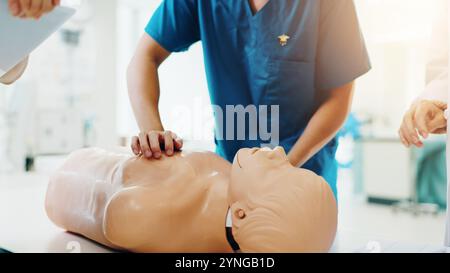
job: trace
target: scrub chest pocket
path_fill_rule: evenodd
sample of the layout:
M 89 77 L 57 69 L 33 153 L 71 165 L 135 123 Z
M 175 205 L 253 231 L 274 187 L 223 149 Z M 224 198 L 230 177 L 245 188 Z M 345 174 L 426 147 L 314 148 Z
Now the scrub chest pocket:
M 280 113 L 280 128 L 284 128 L 280 135 L 282 137 L 289 137 L 298 134 L 303 128 L 310 118 L 315 103 L 314 80 L 314 65 L 306 62 L 290 61 L 271 59 L 268 63 L 268 77 L 265 89 L 260 100 L 260 105 L 279 105 Z

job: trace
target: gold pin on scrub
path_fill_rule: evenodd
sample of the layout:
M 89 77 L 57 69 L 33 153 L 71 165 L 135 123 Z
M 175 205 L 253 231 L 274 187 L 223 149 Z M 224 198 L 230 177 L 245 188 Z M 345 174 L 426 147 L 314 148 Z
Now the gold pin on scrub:
M 286 46 L 290 38 L 288 35 L 284 34 L 278 37 L 281 47 L 282 45 L 283 47 Z

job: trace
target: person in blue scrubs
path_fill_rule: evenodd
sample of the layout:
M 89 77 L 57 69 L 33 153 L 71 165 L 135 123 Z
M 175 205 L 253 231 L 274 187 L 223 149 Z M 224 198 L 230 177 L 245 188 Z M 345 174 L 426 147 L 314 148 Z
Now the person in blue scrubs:
M 174 133 L 164 129 L 158 111 L 159 90 L 158 67 L 171 53 L 186 51 L 193 43 L 202 42 L 208 85 L 212 104 L 223 109 L 230 105 L 279 107 L 279 143 L 288 153 L 289 160 L 293 165 L 311 170 L 324 177 L 336 194 L 337 165 L 335 155 L 337 146 L 336 135 L 344 123 L 350 111 L 353 94 L 353 82 L 359 77 L 369 71 L 370 65 L 367 51 L 360 29 L 353 0 L 332 1 L 326 0 L 164 0 L 153 15 L 128 70 L 129 95 L 141 132 L 132 142 L 132 150 L 137 154 L 141 153 L 150 158 L 160 158 L 164 151 L 169 156 L 182 147 L 182 140 Z M 239 149 L 249 147 L 259 147 L 266 144 L 261 138 L 251 139 L 247 132 L 245 140 L 216 138 L 217 153 L 231 162 Z M 216 127 L 228 131 L 226 119 L 216 121 Z M 268 115 L 269 123 L 272 116 Z

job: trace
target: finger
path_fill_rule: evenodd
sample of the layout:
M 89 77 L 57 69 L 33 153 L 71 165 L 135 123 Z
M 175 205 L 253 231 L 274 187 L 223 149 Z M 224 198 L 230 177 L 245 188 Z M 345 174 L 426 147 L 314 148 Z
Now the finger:
M 159 159 L 160 158 L 162 154 L 160 144 L 160 137 L 161 133 L 159 132 L 154 131 L 150 133 L 149 134 L 148 136 L 151 150 L 155 159 Z
M 139 155 L 141 154 L 141 150 L 139 142 L 139 137 L 136 136 L 132 138 L 131 144 L 131 148 L 133 152 L 135 155 Z
M 405 115 L 404 120 L 404 136 L 409 143 L 417 145 L 420 142 L 418 134 L 413 122 L 413 112 L 409 112 Z
M 408 148 L 412 146 L 413 145 L 420 148 L 421 146 L 422 148 L 423 144 L 421 141 L 415 142 L 417 143 L 412 142 L 410 134 L 408 129 L 405 124 L 402 128 L 402 136 L 404 139 L 406 143 L 406 147 Z
M 60 5 L 60 0 L 53 0 L 52 3 L 53 1 L 53 6 L 57 6 Z
M 169 131 L 165 131 L 164 134 L 164 143 L 165 151 L 168 156 L 172 156 L 174 152 L 174 140 L 172 137 L 172 133 Z
M 174 140 L 173 143 L 174 141 L 174 146 L 175 150 L 180 151 L 182 149 L 183 145 L 183 140 L 174 133 L 172 131 L 172 139 Z
M 409 148 L 410 144 L 407 140 L 404 135 L 403 128 L 404 127 L 400 128 L 399 133 L 399 135 L 400 139 L 405 147 Z
M 414 122 L 419 132 L 422 137 L 427 138 L 429 133 L 430 133 L 429 125 L 430 119 L 430 108 L 426 107 L 419 107 L 416 112 L 414 118 Z
M 153 154 L 150 147 L 149 142 L 149 141 L 148 137 L 146 133 L 140 133 L 139 136 L 139 143 L 141 148 L 141 152 L 143 153 L 146 158 L 152 158 Z
M 53 10 L 54 6 L 53 4 L 53 0 L 45 0 L 43 3 L 42 8 L 42 12 L 43 14 L 48 13 Z
M 42 15 L 42 7 L 43 1 L 41 0 L 31 0 L 30 9 L 28 13 L 29 13 L 29 15 L 36 18 Z
M 30 9 L 31 4 L 31 0 L 19 0 L 20 6 L 20 12 L 19 16 L 22 17 L 26 17 Z
M 9 8 L 11 15 L 16 16 L 20 14 L 20 4 L 18 0 L 9 0 L 8 3 Z
M 405 139 L 407 143 L 407 147 L 409 147 L 413 145 L 414 145 L 414 143 L 411 138 L 410 132 L 407 127 L 405 123 L 402 128 L 402 134 Z
M 432 101 L 432 103 L 442 110 L 447 110 L 448 106 L 449 105 L 445 102 L 441 101 Z

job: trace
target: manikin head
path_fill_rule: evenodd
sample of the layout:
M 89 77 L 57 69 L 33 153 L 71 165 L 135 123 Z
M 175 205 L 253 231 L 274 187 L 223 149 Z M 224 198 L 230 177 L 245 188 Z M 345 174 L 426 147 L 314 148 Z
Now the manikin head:
M 233 235 L 243 252 L 327 252 L 331 247 L 335 237 L 337 226 L 337 205 L 332 191 L 326 182 L 320 177 L 309 171 L 293 167 L 289 162 L 283 148 L 277 148 L 273 150 L 265 148 L 261 149 L 241 149 L 236 156 L 233 164 L 228 197 L 233 221 Z

